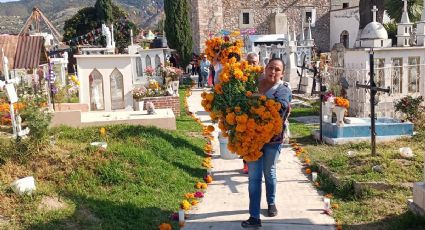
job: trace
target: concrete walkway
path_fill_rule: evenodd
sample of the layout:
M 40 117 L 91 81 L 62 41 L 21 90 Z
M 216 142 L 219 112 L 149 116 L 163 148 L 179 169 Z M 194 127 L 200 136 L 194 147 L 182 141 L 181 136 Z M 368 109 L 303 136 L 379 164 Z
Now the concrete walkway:
M 279 212 L 276 217 L 267 217 L 267 205 L 265 197 L 264 181 L 263 183 L 261 211 L 262 229 L 290 230 L 302 230 L 306 229 L 325 230 L 335 229 L 334 220 L 330 217 L 322 213 L 323 209 L 323 194 L 320 194 L 313 186 L 306 175 L 302 173 L 302 164 L 288 145 L 282 152 L 277 167 L 277 207 Z M 213 175 L 214 181 L 210 184 L 202 201 L 195 210 L 190 210 L 190 217 L 187 221 L 184 230 L 198 230 L 209 229 L 224 230 L 243 229 L 240 222 L 249 218 L 248 176 L 241 173 L 242 165 L 242 159 L 224 160 L 220 158 L 219 144 L 217 139 L 212 143 L 216 153 L 213 157 Z M 204 124 L 209 125 L 211 121 L 208 115 L 203 109 L 201 105 L 201 95 L 203 89 L 192 89 L 192 94 L 187 100 L 189 108 Z M 217 126 L 214 134 L 217 138 Z

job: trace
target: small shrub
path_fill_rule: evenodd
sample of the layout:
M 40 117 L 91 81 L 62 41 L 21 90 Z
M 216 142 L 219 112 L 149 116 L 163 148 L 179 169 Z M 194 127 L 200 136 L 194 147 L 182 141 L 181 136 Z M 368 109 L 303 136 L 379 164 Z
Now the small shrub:
M 329 166 L 331 166 L 333 168 L 337 168 L 346 166 L 348 163 L 348 158 L 342 155 L 336 155 L 335 157 L 328 162 Z
M 406 96 L 397 101 L 394 106 L 396 112 L 400 112 L 404 115 L 406 119 L 412 122 L 415 122 L 419 114 L 421 114 L 423 110 L 420 105 L 424 100 L 422 96 L 416 97 L 418 98 L 414 98 L 411 96 Z
M 51 121 L 52 115 L 48 112 L 46 108 L 40 108 L 37 102 L 33 101 L 27 101 L 25 109 L 22 112 L 22 117 L 24 121 L 30 130 L 29 135 L 29 141 L 21 142 L 17 144 L 26 144 L 31 145 L 31 148 L 35 148 L 38 152 L 44 145 L 48 143 L 49 133 L 49 126 Z

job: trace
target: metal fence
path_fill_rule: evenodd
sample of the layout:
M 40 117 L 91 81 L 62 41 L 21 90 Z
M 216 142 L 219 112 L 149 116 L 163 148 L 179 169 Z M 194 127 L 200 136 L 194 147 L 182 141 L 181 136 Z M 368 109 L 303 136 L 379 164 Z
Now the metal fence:
M 385 64 L 379 60 L 375 61 L 375 82 L 378 87 L 386 88 L 390 86 L 391 92 L 390 96 L 382 93 L 378 93 L 377 98 L 377 109 L 378 115 L 387 116 L 394 116 L 393 102 L 409 94 L 414 97 L 425 94 L 425 80 L 424 76 L 425 72 L 425 64 L 400 65 L 393 60 L 392 66 L 382 67 Z M 336 67 L 328 67 L 328 71 L 323 74 L 324 78 L 324 82 L 328 87 L 331 90 L 339 96 L 344 96 L 350 100 L 350 106 L 349 113 L 353 116 L 368 116 L 369 112 L 369 101 L 370 95 L 367 90 L 356 88 L 356 82 L 363 84 L 369 84 L 369 69 L 344 68 Z

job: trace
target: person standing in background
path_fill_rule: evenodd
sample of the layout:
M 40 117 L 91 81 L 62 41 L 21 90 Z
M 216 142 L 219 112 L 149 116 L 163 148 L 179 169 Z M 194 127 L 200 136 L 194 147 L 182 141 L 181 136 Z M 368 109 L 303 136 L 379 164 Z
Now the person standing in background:
M 199 79 L 201 83 L 201 87 L 204 86 L 206 86 L 208 78 L 210 71 L 210 67 L 211 63 L 207 60 L 207 55 L 203 55 L 202 59 L 200 63 L 200 79 Z M 199 87 L 199 82 L 198 85 Z

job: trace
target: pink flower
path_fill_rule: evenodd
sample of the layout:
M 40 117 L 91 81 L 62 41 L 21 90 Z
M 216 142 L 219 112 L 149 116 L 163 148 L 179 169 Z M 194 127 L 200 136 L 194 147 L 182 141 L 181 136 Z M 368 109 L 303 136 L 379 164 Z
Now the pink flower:
M 151 66 L 147 66 L 145 69 L 145 73 L 149 76 L 153 76 L 155 72 L 155 69 Z
M 173 212 L 175 213 L 172 213 L 170 217 L 172 219 L 170 220 L 178 221 L 179 219 L 178 213 L 177 212 Z
M 198 192 L 195 192 L 194 197 L 197 198 L 203 198 L 204 197 L 204 193 L 200 191 L 196 191 Z

